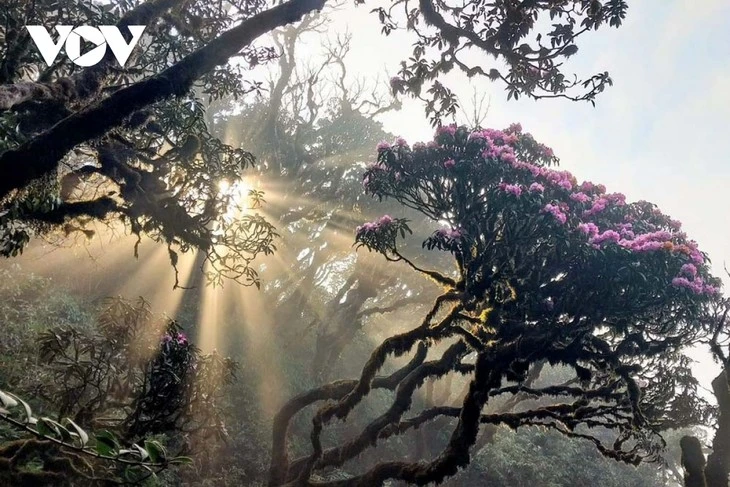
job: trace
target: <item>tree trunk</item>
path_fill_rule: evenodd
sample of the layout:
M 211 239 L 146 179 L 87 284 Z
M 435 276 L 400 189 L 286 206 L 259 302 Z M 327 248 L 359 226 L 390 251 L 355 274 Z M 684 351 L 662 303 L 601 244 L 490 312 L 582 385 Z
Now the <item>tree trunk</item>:
M 682 465 L 685 471 L 684 482 L 684 487 L 729 487 L 728 478 L 730 471 L 730 386 L 728 379 L 727 371 L 723 370 L 712 382 L 712 388 L 718 404 L 719 410 L 718 424 L 712 444 L 713 451 L 708 457 L 706 463 L 700 442 L 696 437 L 686 436 L 681 439 L 680 444 L 682 455 Z
M 704 472 L 705 466 L 705 458 L 700 441 L 695 436 L 685 436 L 680 439 L 681 455 L 681 462 L 685 471 L 684 478 L 684 487 L 708 487 L 706 481 Z
M 708 457 L 705 472 L 707 487 L 728 487 L 728 475 L 730 472 L 730 389 L 726 371 L 722 371 L 712 382 L 712 386 L 713 392 L 717 400 L 719 408 L 718 426 L 714 436 L 712 445 L 713 451 Z

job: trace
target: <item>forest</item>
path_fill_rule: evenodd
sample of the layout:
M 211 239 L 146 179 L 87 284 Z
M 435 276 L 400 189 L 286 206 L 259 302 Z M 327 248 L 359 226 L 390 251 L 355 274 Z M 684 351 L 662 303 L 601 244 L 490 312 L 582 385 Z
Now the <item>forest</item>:
M 721 0 L 691 7 L 678 0 L 378 0 L 0 0 L 0 401 L 0 486 L 137 486 L 404 487 L 408 485 L 566 487 L 730 487 L 730 300 L 727 293 L 727 172 L 722 141 L 727 114 L 728 6 Z M 687 77 L 667 74 L 672 65 Z

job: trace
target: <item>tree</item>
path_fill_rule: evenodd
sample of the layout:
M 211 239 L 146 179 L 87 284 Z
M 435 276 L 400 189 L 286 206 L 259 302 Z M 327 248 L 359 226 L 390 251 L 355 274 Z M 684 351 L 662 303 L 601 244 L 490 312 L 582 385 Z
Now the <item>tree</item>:
M 247 79 L 245 65 L 257 65 L 273 57 L 273 49 L 255 46 L 255 40 L 324 7 L 326 0 L 291 0 L 272 6 L 259 0 L 210 3 L 202 0 L 139 0 L 104 3 L 46 0 L 29 5 L 21 0 L 6 1 L 0 14 L 0 38 L 4 42 L 0 64 L 0 201 L 1 253 L 6 256 L 19 254 L 32 236 L 61 228 L 66 232 L 82 231 L 91 236 L 90 221 L 123 222 L 135 236 L 146 235 L 167 245 L 173 267 L 180 253 L 199 248 L 206 256 L 216 275 L 259 286 L 260 280 L 250 264 L 255 255 L 272 253 L 276 234 L 272 226 L 258 214 L 248 214 L 234 222 L 224 218 L 238 197 L 230 191 L 254 158 L 242 148 L 227 146 L 209 134 L 204 115 L 203 97 L 242 96 L 261 87 Z M 610 81 L 606 73 L 589 78 L 584 84 L 566 81 L 559 59 L 576 53 L 575 38 L 606 23 L 618 27 L 627 12 L 625 0 L 596 1 L 475 3 L 465 8 L 424 0 L 406 12 L 405 27 L 416 35 L 414 54 L 391 84 L 395 92 L 419 95 L 426 89 L 432 96 L 427 108 L 436 118 L 454 111 L 454 97 L 435 78 L 457 65 L 472 75 L 485 72 L 479 67 L 467 67 L 458 57 L 468 49 L 476 49 L 507 62 L 508 74 L 492 69 L 486 75 L 506 81 L 510 96 L 562 96 L 591 100 Z M 33 46 L 24 25 L 105 24 L 115 23 L 125 34 L 127 25 L 147 25 L 146 35 L 124 68 L 116 65 L 110 52 L 97 66 L 81 69 L 63 57 L 47 67 Z M 389 10 L 377 9 L 386 34 L 397 28 L 396 1 Z M 538 19 L 549 16 L 554 23 L 551 32 L 540 33 Z M 582 95 L 568 95 L 568 89 L 586 89 Z M 522 41 L 533 34 L 533 47 Z
M 404 264 L 444 287 L 422 322 L 407 332 L 391 336 L 373 351 L 358 380 L 334 382 L 296 396 L 275 417 L 269 485 L 379 485 L 390 478 L 420 485 L 445 480 L 470 463 L 470 454 L 481 424 L 538 425 L 591 442 L 604 456 L 631 463 L 656 458 L 664 445 L 659 433 L 664 428 L 700 423 L 707 418 L 707 407 L 698 396 L 682 349 L 712 334 L 706 319 L 708 308 L 717 300 L 719 280 L 710 276 L 706 258 L 675 222 L 647 201 L 627 204 L 624 196 L 587 181 L 580 185 L 570 173 L 549 167 L 558 162 L 551 150 L 514 125 L 505 130 L 470 130 L 452 125 L 439 128 L 433 141 L 411 147 L 402 139 L 379 145 L 377 161 L 368 168 L 362 181 L 366 191 L 380 199 L 391 198 L 429 218 L 437 229 L 423 240 L 423 249 L 450 252 L 455 270 L 427 270 L 403 253 L 400 239 L 411 233 L 407 220 L 386 215 L 357 229 L 356 244 L 381 254 L 394 265 Z M 315 483 L 313 474 L 329 467 L 339 467 L 369 447 L 441 417 L 457 420 L 445 448 L 430 461 L 383 461 L 345 480 Z M 353 437 L 327 449 L 322 443 L 326 426 L 334 419 L 346 420 L 374 389 L 394 390 L 392 405 Z M 405 418 L 414 403 L 414 394 L 428 380 L 453 375 L 466 377 L 469 383 L 457 406 L 433 405 Z M 289 421 L 301 410 L 323 399 L 332 401 L 316 411 L 311 424 L 311 453 L 290 461 L 286 446 Z M 572 382 L 539 387 L 524 385 L 531 371 L 546 364 L 567 366 L 574 374 Z M 483 412 L 493 398 L 519 395 L 555 399 L 551 404 L 531 403 L 516 412 Z M 409 362 L 389 375 L 377 376 L 389 357 L 404 356 L 416 348 Z
M 143 299 L 133 303 L 120 298 L 110 298 L 104 302 L 95 331 L 72 325 L 57 325 L 35 333 L 36 361 L 16 349 L 11 357 L 26 361 L 26 374 L 32 375 L 30 389 L 27 377 L 20 384 L 17 377 L 2 375 L 3 388 L 11 385 L 15 393 L 32 398 L 33 408 L 12 393 L 0 390 L 0 421 L 10 424 L 25 435 L 0 445 L 0 478 L 14 485 L 60 485 L 82 479 L 96 485 L 106 485 L 122 479 L 131 482 L 140 482 L 176 463 L 189 463 L 190 459 L 170 456 L 160 439 L 179 453 L 214 448 L 226 435 L 222 404 L 224 393 L 235 378 L 236 363 L 217 354 L 204 354 L 190 343 L 177 322 L 155 317 Z
M 680 441 L 682 456 L 682 462 L 685 472 L 685 487 L 727 487 L 730 473 L 730 383 L 728 379 L 729 362 L 727 353 L 728 341 L 726 322 L 730 302 L 726 299 L 719 302 L 713 310 L 710 329 L 711 333 L 706 342 L 714 358 L 721 366 L 721 372 L 713 380 L 711 384 L 713 394 L 717 403 L 716 425 L 711 444 L 712 451 L 706 458 L 701 442 L 696 436 L 686 435 Z

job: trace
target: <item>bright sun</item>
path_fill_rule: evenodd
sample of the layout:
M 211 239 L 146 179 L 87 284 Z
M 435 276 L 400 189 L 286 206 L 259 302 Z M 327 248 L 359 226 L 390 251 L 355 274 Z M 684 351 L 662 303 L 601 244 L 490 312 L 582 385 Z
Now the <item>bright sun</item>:
M 231 184 L 228 180 L 221 180 L 218 184 L 220 197 L 230 197 L 230 203 L 226 211 L 223 216 L 223 221 L 230 222 L 247 210 L 248 206 L 249 193 L 251 189 L 250 185 L 243 180 L 239 180 Z

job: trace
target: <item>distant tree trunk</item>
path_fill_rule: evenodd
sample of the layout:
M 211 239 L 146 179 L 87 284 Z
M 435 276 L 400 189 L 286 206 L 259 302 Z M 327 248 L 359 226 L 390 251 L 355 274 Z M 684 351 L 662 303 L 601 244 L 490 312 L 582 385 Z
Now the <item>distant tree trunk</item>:
M 730 472 L 730 388 L 727 371 L 723 370 L 712 382 L 713 391 L 719 406 L 718 426 L 712 444 L 712 452 L 708 457 L 706 463 L 700 442 L 696 437 L 686 436 L 681 439 L 680 444 L 682 455 L 682 462 L 685 472 L 684 487 L 728 487 L 728 476 Z
M 685 436 L 680 439 L 681 455 L 681 462 L 685 471 L 684 480 L 685 487 L 708 487 L 706 481 L 704 472 L 705 466 L 705 459 L 700 441 L 695 436 Z
M 719 408 L 718 426 L 714 436 L 712 445 L 713 451 L 708 457 L 705 469 L 705 475 L 708 487 L 728 487 L 728 476 L 730 472 L 730 388 L 728 382 L 727 372 L 725 370 L 712 381 L 712 386 L 713 392 L 717 400 Z

